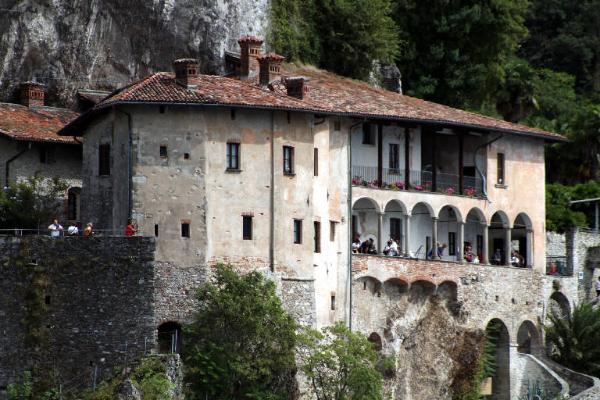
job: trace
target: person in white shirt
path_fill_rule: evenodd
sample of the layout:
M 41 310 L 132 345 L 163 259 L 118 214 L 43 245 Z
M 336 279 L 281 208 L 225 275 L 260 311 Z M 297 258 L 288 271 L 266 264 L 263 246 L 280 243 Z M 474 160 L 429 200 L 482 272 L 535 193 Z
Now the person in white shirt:
M 75 224 L 73 224 L 69 226 L 67 230 L 68 235 L 73 236 L 75 236 L 79 234 L 79 229 L 77 225 Z
M 596 282 L 596 291 L 597 297 L 600 297 L 600 276 L 599 276 L 597 281 Z
M 63 227 L 59 224 L 57 219 L 54 219 L 52 224 L 47 228 L 50 232 L 50 236 L 54 238 L 60 237 L 60 236 L 63 231 Z

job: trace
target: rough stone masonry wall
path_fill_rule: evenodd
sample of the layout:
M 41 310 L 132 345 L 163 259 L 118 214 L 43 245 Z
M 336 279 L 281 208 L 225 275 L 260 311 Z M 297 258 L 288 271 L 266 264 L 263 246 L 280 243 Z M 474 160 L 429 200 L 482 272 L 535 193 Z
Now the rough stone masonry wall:
M 154 240 L 146 238 L 97 238 L 69 237 L 57 239 L 42 237 L 9 238 L 3 236 L 0 240 L 0 319 L 2 323 L 0 339 L 0 398 L 7 384 L 22 374 L 24 370 L 33 368 L 37 376 L 57 373 L 56 378 L 65 391 L 76 385 L 89 386 L 95 369 L 99 380 L 112 372 L 116 366 L 120 368 L 152 347 L 155 329 L 153 295 L 154 285 L 154 270 L 153 266 Z

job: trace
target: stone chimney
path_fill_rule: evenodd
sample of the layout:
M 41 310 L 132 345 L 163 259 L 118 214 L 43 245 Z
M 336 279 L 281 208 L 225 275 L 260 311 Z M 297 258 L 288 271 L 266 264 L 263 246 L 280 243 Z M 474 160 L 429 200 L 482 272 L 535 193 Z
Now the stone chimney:
M 397 93 L 402 94 L 401 72 L 396 65 L 382 65 L 380 68 L 381 78 L 382 82 L 381 83 L 383 88 Z
M 308 78 L 304 77 L 287 77 L 284 82 L 287 89 L 288 96 L 294 97 L 300 99 L 304 99 L 308 97 L 308 93 L 309 91 L 307 81 L 308 83 Z
M 39 83 L 33 82 L 26 82 L 21 84 L 20 96 L 21 98 L 21 104 L 29 107 L 36 106 L 44 106 L 44 85 Z
M 248 79 L 248 78 L 256 75 L 258 71 L 258 64 L 257 57 L 260 56 L 263 40 L 254 36 L 243 36 L 238 40 L 238 44 L 240 45 L 241 79 Z
M 280 76 L 281 63 L 285 60 L 285 57 L 274 53 L 270 53 L 257 57 L 259 65 L 259 82 L 261 86 L 268 86 L 269 84 Z
M 175 73 L 175 78 L 177 83 L 187 88 L 191 85 L 190 79 L 194 78 L 198 76 L 198 60 L 190 58 L 186 58 L 182 59 L 178 59 L 173 62 L 173 66 Z

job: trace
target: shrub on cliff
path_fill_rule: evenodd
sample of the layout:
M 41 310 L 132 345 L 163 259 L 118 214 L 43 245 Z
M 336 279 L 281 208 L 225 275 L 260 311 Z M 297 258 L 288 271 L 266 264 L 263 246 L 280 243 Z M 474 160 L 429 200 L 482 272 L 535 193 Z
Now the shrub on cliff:
M 183 350 L 184 364 L 186 368 L 185 379 L 188 384 L 187 399 L 285 399 L 292 396 L 294 389 L 295 362 L 294 357 L 296 323 L 285 311 L 275 291 L 275 284 L 256 271 L 240 276 L 229 267 L 218 265 L 212 279 L 200 288 L 197 296 L 199 307 L 194 322 L 184 328 L 185 344 Z
M 546 328 L 546 340 L 552 344 L 552 358 L 562 365 L 580 372 L 596 376 L 600 376 L 600 336 L 600 308 L 595 309 L 589 304 L 581 304 L 574 309 L 571 315 L 565 316 L 553 313 L 549 314 L 551 325 Z
M 351 399 L 372 400 L 382 399 L 382 390 L 383 378 L 376 368 L 378 357 L 373 345 L 364 335 L 351 331 L 341 323 L 325 328 L 320 331 L 307 329 L 299 337 L 298 353 L 300 361 L 300 368 L 307 378 L 315 395 L 318 400 L 347 400 Z

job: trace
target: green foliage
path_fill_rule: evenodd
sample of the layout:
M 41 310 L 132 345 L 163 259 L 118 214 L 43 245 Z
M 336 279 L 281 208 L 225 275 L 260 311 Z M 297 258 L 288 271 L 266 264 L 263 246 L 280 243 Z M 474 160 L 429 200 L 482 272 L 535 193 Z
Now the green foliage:
M 393 6 L 391 0 L 276 0 L 271 3 L 271 24 L 269 32 L 270 42 L 275 50 L 291 59 L 316 64 L 321 67 L 345 76 L 361 79 L 368 78 L 374 61 L 392 62 L 398 53 L 399 41 L 396 25 L 391 16 Z
M 165 364 L 160 358 L 155 356 L 156 357 L 147 357 L 143 359 L 133 373 L 131 377 L 133 383 L 140 391 L 144 400 L 169 400 L 170 396 L 169 392 L 172 386 L 171 382 L 167 379 L 166 374 Z
M 32 375 L 31 371 L 25 371 L 22 378 L 21 382 L 9 384 L 7 387 L 8 400 L 27 400 L 31 398 L 33 392 L 33 388 Z
M 169 392 L 173 386 L 166 376 L 166 369 L 164 361 L 160 356 L 155 355 L 143 358 L 130 374 L 129 378 L 133 384 L 140 392 L 144 400 L 169 400 L 171 397 Z M 81 396 L 85 400 L 112 400 L 118 397 L 119 392 L 124 382 L 125 377 L 119 376 L 99 384 L 95 391 L 89 390 Z
M 575 227 L 584 227 L 589 226 L 589 221 L 593 221 L 592 205 L 585 205 L 570 206 L 569 201 L 590 198 L 596 198 L 600 197 L 600 184 L 593 181 L 572 186 L 567 186 L 559 184 L 546 184 L 546 229 L 550 231 L 562 232 Z
M 0 191 L 0 228 L 13 228 L 36 229 L 43 225 L 47 226 L 50 222 L 60 211 L 61 203 L 58 199 L 62 199 L 68 186 L 65 182 L 57 178 L 47 181 L 43 178 L 39 176 L 35 176 L 23 181 L 15 183 L 11 182 L 5 190 Z
M 395 14 L 395 18 L 401 30 L 401 42 L 405 43 L 397 63 L 403 75 L 403 83 L 408 94 L 453 106 L 477 108 L 491 96 L 504 79 L 504 65 L 514 53 L 519 43 L 527 33 L 524 22 L 529 1 L 493 0 L 484 2 L 435 0 L 431 1 L 407 0 L 398 0 Z
M 565 317 L 561 315 L 549 314 L 551 325 L 546 328 L 546 340 L 552 344 L 553 349 L 552 354 L 552 358 L 556 361 L 565 366 L 580 372 L 596 376 L 600 376 L 600 348 L 597 343 L 600 343 L 600 308 L 595 309 L 589 304 L 585 303 L 579 305 L 573 310 L 572 314 Z
M 325 328 L 321 332 L 307 328 L 299 337 L 298 355 L 300 360 L 300 368 L 307 377 L 318 400 L 347 400 L 352 399 L 371 400 L 382 399 L 382 375 L 376 370 L 377 354 L 373 346 L 364 335 L 351 331 L 341 323 Z
M 600 0 L 535 0 L 529 12 L 526 23 L 530 32 L 529 38 L 524 42 L 520 52 L 522 57 L 527 58 L 534 66 L 548 68 L 569 73 L 577 79 L 578 92 L 596 96 L 596 101 L 600 101 L 598 94 L 600 90 L 600 36 L 598 28 L 600 24 Z
M 229 267 L 218 265 L 213 278 L 201 287 L 197 295 L 199 309 L 194 322 L 184 328 L 185 342 L 183 358 L 186 368 L 186 380 L 189 385 L 191 399 L 203 399 L 207 396 L 212 399 L 286 399 L 292 394 L 295 369 L 294 353 L 296 325 L 292 317 L 285 312 L 275 290 L 275 284 L 256 271 L 240 276 Z

